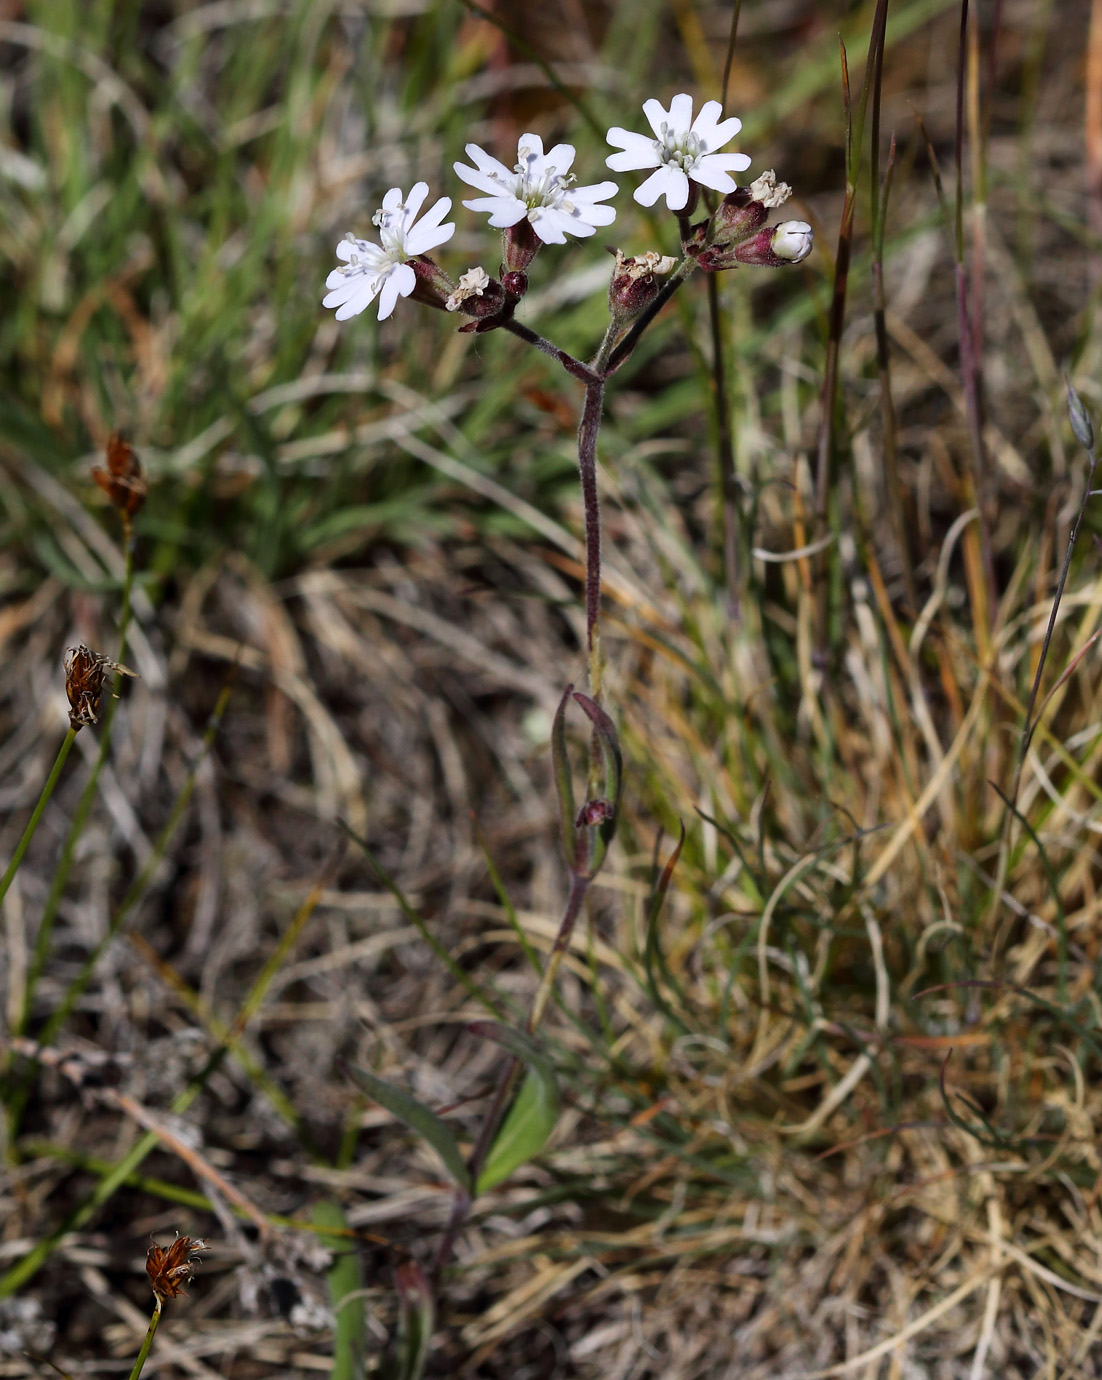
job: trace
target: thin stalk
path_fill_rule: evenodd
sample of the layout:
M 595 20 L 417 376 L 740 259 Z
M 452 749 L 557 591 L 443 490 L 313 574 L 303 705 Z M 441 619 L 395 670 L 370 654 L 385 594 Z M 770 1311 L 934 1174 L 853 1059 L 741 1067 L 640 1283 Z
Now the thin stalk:
M 844 326 L 858 186 L 865 122 L 878 54 L 884 51 L 888 0 L 877 0 L 860 96 L 855 112 L 852 104 L 847 55 L 844 44 L 840 43 L 845 129 L 845 186 L 829 318 L 816 459 L 814 506 L 816 542 L 825 539 L 828 529 L 836 435 L 841 338 Z M 812 659 L 821 667 L 826 665 L 830 607 L 829 550 L 825 545 L 815 559 L 814 576 L 817 591 Z
M 53 927 L 69 876 L 77 844 L 83 833 L 97 794 L 99 780 L 110 751 L 113 725 L 119 700 L 122 678 L 121 673 L 115 673 L 112 691 L 103 714 L 98 753 L 70 824 L 52 880 L 36 936 L 34 949 L 26 980 L 21 1013 L 15 1027 L 15 1034 L 26 1033 L 33 1008 L 34 994 L 49 956 Z M 130 619 L 133 572 L 133 548 L 129 518 L 124 514 L 125 565 L 116 661 L 125 662 Z
M 590 656 L 590 688 L 594 698 L 599 698 L 600 680 L 599 632 L 601 597 L 601 548 L 600 511 L 597 478 L 597 441 L 603 409 L 604 381 L 599 379 L 587 385 L 578 434 L 578 458 L 583 500 L 586 554 L 585 595 L 587 638 L 587 650 Z
M 1040 716 L 1033 716 L 1074 549 L 1089 500 L 1092 496 L 1093 482 L 1097 461 L 1094 444 L 1087 448 L 1089 469 L 1083 496 L 1068 542 L 1026 710 L 1013 781 L 1006 800 L 993 898 L 993 918 L 999 917 L 1009 863 L 1009 856 L 1014 821 L 1026 759 Z M 992 948 L 993 963 L 997 971 L 1002 934 L 1001 929 L 997 932 Z
M 712 343 L 712 363 L 716 424 L 716 447 L 722 497 L 723 527 L 723 560 L 730 616 L 736 623 L 740 617 L 740 524 L 739 499 L 730 411 L 727 394 L 723 336 L 719 305 L 717 274 L 707 274 L 707 293 Z
M 162 1311 L 162 1299 L 157 1295 L 154 1309 L 142 1345 L 129 1376 L 129 1380 L 138 1380 L 150 1351 L 159 1323 Z
M 559 362 L 566 371 L 588 385 L 601 377 L 594 369 L 514 319 L 507 319 L 501 323 L 500 327 Z
M 0 902 L 1 904 L 14 879 L 56 786 L 78 730 L 71 726 L 65 736 L 32 814 L 0 883 Z
M 882 187 L 878 175 L 880 85 L 878 76 L 873 111 L 873 126 L 871 179 L 874 204 L 871 269 L 873 286 L 874 319 L 880 392 L 880 407 L 889 505 L 903 579 L 905 595 L 909 608 L 917 613 L 919 607 L 899 469 L 895 412 L 891 378 L 891 358 L 887 327 L 883 264 L 887 211 L 896 158 L 896 141 L 893 133 L 890 142 L 888 160 Z

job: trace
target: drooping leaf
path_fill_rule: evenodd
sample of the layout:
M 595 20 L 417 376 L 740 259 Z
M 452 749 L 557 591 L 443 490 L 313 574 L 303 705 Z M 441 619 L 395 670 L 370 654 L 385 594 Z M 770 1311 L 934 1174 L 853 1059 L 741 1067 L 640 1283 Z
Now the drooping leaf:
M 465 1191 L 470 1190 L 470 1178 L 463 1155 L 455 1138 L 447 1124 L 435 1113 L 407 1092 L 389 1083 L 368 1071 L 349 1066 L 346 1071 L 368 1095 L 419 1135 L 434 1149 L 456 1184 Z

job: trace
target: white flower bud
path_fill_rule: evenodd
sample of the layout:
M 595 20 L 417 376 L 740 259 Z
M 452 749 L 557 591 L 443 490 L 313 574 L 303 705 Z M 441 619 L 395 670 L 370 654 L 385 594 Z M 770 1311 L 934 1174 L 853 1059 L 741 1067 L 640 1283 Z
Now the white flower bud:
M 774 227 L 771 249 L 777 257 L 792 263 L 799 263 L 810 254 L 814 244 L 814 238 L 811 226 L 804 221 L 786 221 Z

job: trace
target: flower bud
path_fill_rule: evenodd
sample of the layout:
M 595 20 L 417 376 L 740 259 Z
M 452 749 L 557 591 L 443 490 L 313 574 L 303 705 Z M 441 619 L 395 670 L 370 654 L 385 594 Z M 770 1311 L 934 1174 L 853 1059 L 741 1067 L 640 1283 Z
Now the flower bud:
M 451 280 L 435 262 L 426 256 L 422 255 L 406 260 L 407 265 L 412 268 L 416 276 L 416 281 L 413 291 L 410 295 L 413 300 L 437 309 L 445 309 L 447 299 L 456 287 Z
M 781 262 L 799 263 L 809 255 L 814 246 L 814 237 L 812 228 L 808 223 L 801 221 L 785 221 L 773 228 L 772 251 Z
M 616 262 L 609 288 L 609 308 L 613 321 L 620 327 L 626 326 L 655 299 L 660 289 L 657 278 L 668 274 L 676 265 L 676 259 L 650 251 L 640 256 L 626 258 L 620 249 L 609 249 L 615 254 Z
M 762 202 L 754 199 L 750 189 L 740 187 L 724 198 L 714 214 L 711 223 L 710 239 L 711 245 L 724 247 L 747 240 L 766 221 L 768 210 Z
M 525 295 L 528 289 L 528 278 L 526 273 L 518 270 L 502 273 L 501 284 L 506 294 L 518 300 Z
M 698 256 L 698 265 L 706 271 L 715 272 L 742 265 L 778 267 L 800 262 L 810 253 L 814 242 L 812 229 L 806 222 L 790 221 L 761 229 L 749 239 L 732 246 L 711 246 Z
M 506 274 L 512 272 L 525 272 L 542 245 L 541 241 L 527 218 L 522 218 L 518 223 L 505 229 L 502 235 L 502 272 Z

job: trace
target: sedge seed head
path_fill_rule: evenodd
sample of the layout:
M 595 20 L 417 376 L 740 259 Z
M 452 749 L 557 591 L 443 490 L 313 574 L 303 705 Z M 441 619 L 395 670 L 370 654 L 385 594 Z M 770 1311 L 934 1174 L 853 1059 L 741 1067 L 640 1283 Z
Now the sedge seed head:
M 156 1297 L 161 1301 L 184 1293 L 202 1253 L 209 1248 L 203 1240 L 191 1238 L 185 1235 L 179 1237 L 166 1249 L 153 1243 L 147 1253 L 146 1269 L 150 1284 Z

